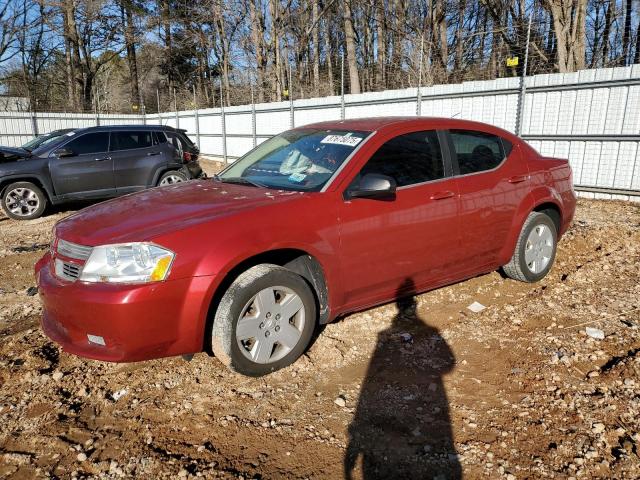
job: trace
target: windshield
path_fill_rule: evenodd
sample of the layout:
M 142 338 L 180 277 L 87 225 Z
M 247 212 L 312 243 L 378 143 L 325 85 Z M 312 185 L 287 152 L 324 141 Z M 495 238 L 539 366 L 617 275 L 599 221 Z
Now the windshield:
M 34 149 L 47 144 L 63 136 L 63 133 L 50 133 L 36 137 L 23 145 L 22 144 L 22 148 L 29 151 L 33 151 Z
M 342 130 L 312 129 L 310 128 L 288 131 L 267 140 L 238 160 L 220 174 L 218 178 L 223 182 L 252 184 L 269 188 L 303 191 L 319 191 L 361 142 L 368 136 L 369 132 Z

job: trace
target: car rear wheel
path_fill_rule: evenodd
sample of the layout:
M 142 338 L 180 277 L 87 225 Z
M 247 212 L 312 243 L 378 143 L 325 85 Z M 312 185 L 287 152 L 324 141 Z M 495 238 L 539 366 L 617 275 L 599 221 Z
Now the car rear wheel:
M 179 171 L 170 171 L 165 173 L 159 178 L 158 186 L 166 186 L 184 182 L 188 180 L 187 176 L 183 173 Z
M 291 271 L 276 265 L 262 264 L 253 267 L 239 275 L 224 294 L 217 309 L 212 329 L 212 349 L 216 357 L 233 370 L 248 376 L 261 376 L 290 365 L 303 353 L 310 341 L 317 321 L 315 299 L 309 286 L 302 277 Z
M 16 182 L 6 187 L 2 196 L 2 207 L 6 214 L 11 218 L 21 220 L 25 220 L 34 219 L 40 217 L 44 211 L 47 203 L 47 198 L 41 189 L 37 186 L 30 182 Z
M 504 272 L 511 278 L 526 282 L 535 282 L 545 277 L 551 268 L 555 258 L 557 242 L 557 232 L 556 227 L 552 219 L 544 213 L 532 212 L 528 217 L 523 226 L 511 261 L 503 267 Z

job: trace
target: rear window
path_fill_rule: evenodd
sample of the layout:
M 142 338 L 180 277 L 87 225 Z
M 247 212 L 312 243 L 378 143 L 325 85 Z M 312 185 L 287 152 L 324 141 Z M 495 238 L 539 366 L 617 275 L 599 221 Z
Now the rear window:
M 189 150 L 195 147 L 194 143 L 183 133 L 181 132 L 165 131 L 164 133 L 168 139 L 169 142 L 179 151 Z
M 480 172 L 495 169 L 506 157 L 501 137 L 483 132 L 467 130 L 451 130 L 450 133 L 460 172 L 461 175 Z
M 151 147 L 153 143 L 152 140 L 152 135 L 150 131 L 117 131 L 111 133 L 111 151 L 145 148 Z

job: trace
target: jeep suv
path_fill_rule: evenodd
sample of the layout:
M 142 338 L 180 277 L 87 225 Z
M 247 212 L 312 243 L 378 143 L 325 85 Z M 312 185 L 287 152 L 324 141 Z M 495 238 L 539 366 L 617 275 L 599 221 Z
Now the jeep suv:
M 203 176 L 198 161 L 199 150 L 186 135 L 185 131 L 166 126 L 137 125 L 93 127 L 74 130 L 33 150 L 28 156 L 11 161 L 0 162 L 0 193 L 2 206 L 8 217 L 25 220 L 40 217 L 49 202 L 54 205 L 73 200 L 105 199 L 157 186 L 172 184 Z

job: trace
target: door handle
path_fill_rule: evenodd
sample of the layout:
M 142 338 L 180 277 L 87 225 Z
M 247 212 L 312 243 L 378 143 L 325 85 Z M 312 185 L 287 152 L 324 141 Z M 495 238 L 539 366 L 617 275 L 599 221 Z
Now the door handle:
M 442 191 L 432 194 L 430 197 L 431 200 L 439 200 L 453 197 L 455 195 L 454 192 L 450 191 Z
M 161 152 L 151 152 L 147 153 L 147 156 L 151 156 L 160 155 Z
M 111 160 L 111 157 L 105 157 L 101 158 L 95 158 L 95 161 L 104 161 Z
M 528 178 L 528 176 L 524 175 L 517 175 L 509 178 L 508 181 L 510 183 L 520 183 L 526 181 Z

